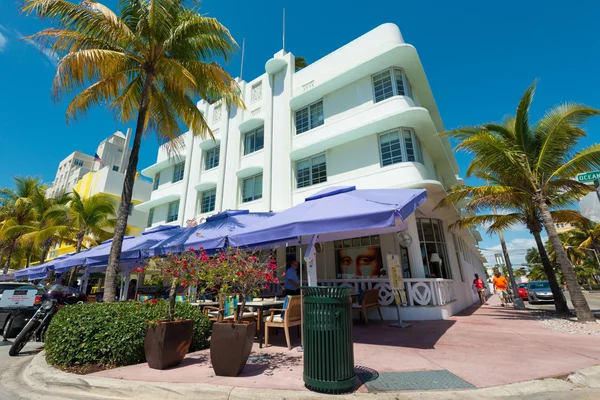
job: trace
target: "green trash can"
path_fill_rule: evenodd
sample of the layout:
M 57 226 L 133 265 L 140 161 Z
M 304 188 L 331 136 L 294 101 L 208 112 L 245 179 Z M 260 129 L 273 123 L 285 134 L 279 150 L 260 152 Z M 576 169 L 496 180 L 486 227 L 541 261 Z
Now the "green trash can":
M 303 307 L 304 368 L 303 378 L 307 388 L 317 392 L 333 394 L 352 391 L 355 385 L 356 377 L 354 371 L 354 363 L 352 333 L 352 303 L 351 296 L 354 288 L 344 287 L 303 287 L 304 302 Z

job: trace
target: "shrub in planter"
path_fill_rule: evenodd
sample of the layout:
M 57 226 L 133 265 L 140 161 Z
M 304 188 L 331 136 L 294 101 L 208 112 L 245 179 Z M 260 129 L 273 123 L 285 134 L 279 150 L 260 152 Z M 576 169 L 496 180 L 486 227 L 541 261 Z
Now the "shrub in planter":
M 210 351 L 211 361 L 215 374 L 219 376 L 237 376 L 243 369 L 251 352 L 256 324 L 244 322 L 242 317 L 245 311 L 246 299 L 250 296 L 256 296 L 269 283 L 278 283 L 275 276 L 276 266 L 275 260 L 270 256 L 263 260 L 253 254 L 236 249 L 228 249 L 210 258 L 201 250 L 199 258 L 205 261 L 197 268 L 197 282 L 201 292 L 208 291 L 212 293 L 216 292 L 221 296 L 238 296 L 240 303 L 239 311 L 231 322 L 216 322 L 213 326 L 213 334 L 211 338 Z
M 164 300 L 146 303 L 134 302 L 90 303 L 65 307 L 55 315 L 47 331 L 45 345 L 47 362 L 58 367 L 79 367 L 99 364 L 106 367 L 124 366 L 145 362 L 144 345 L 144 336 L 149 321 L 154 321 L 168 314 L 168 304 Z M 189 351 L 196 351 L 208 347 L 208 339 L 210 335 L 210 322 L 200 309 L 185 303 L 176 303 L 173 318 L 190 319 L 194 322 L 192 339 Z

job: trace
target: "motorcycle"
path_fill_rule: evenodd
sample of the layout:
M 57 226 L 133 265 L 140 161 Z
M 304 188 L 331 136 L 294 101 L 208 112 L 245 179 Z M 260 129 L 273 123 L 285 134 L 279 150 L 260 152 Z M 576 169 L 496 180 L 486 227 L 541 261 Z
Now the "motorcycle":
M 45 334 L 51 320 L 58 310 L 64 306 L 76 304 L 82 304 L 86 299 L 86 295 L 73 288 L 60 285 L 53 285 L 43 297 L 42 304 L 18 335 L 9 350 L 9 356 L 15 356 L 19 354 L 27 343 L 34 338 L 38 341 L 44 342 Z

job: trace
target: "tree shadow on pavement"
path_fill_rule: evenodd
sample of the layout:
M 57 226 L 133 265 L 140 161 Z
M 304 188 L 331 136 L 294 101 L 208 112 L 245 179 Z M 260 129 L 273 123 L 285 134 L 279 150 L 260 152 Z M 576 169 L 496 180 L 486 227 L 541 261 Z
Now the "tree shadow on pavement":
M 394 321 L 374 322 L 370 321 L 368 325 L 360 324 L 355 324 L 353 328 L 353 342 L 355 343 L 403 347 L 421 349 L 433 349 L 439 340 L 456 322 L 452 320 L 434 320 L 430 321 L 413 321 L 409 323 L 413 326 L 406 328 L 399 328 L 389 326 Z

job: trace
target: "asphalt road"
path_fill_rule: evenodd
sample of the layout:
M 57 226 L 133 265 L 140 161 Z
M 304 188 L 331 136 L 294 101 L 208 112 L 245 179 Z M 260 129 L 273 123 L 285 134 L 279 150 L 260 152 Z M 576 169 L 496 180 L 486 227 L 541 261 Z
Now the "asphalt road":
M 600 317 L 600 293 L 589 293 L 586 291 L 584 291 L 584 295 L 593 313 L 598 317 Z M 544 302 L 536 304 L 529 304 L 526 300 L 525 303 L 528 308 L 535 309 L 543 310 L 554 311 L 554 306 L 553 302 Z M 572 311 L 573 307 L 568 292 L 565 292 L 565 296 L 567 300 L 569 306 Z

